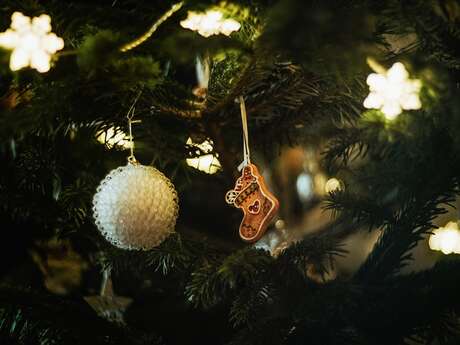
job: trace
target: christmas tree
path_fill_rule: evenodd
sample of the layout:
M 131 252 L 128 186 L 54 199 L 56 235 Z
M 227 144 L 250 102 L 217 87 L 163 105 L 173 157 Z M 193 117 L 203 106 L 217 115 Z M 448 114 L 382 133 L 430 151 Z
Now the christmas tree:
M 460 174 L 460 142 L 456 134 L 460 121 L 460 0 L 291 0 L 223 1 L 71 0 L 1 0 L 0 7 L 0 212 L 2 236 L 0 288 L 0 344 L 159 344 L 257 344 L 378 345 L 459 343 L 460 234 L 456 208 Z

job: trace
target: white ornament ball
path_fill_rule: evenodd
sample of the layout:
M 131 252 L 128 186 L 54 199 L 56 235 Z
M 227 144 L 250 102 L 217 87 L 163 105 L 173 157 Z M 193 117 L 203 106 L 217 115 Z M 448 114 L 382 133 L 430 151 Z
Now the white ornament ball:
M 111 171 L 99 185 L 93 199 L 93 209 L 95 222 L 99 230 L 109 242 L 122 249 L 138 249 L 147 250 L 159 245 L 174 231 L 178 212 L 178 197 L 174 187 L 168 178 L 155 168 L 135 163 L 130 163 Z

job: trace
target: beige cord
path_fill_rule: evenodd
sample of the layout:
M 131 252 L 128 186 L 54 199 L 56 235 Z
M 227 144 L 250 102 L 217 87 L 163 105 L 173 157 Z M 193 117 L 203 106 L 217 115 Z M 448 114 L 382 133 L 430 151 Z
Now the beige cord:
M 240 109 L 241 113 L 242 124 L 243 132 L 243 156 L 244 154 L 243 166 L 245 166 L 251 163 L 250 159 L 249 138 L 248 134 L 247 115 L 246 111 L 245 102 L 243 96 L 239 96 Z

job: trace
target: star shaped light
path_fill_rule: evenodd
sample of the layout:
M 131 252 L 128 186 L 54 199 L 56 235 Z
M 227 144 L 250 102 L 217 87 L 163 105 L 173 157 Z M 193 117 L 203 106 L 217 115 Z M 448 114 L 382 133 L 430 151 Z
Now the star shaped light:
M 10 58 L 10 69 L 15 71 L 29 66 L 42 73 L 47 72 L 50 68 L 50 61 L 53 54 L 64 47 L 64 40 L 51 32 L 51 18 L 45 14 L 32 18 L 26 16 L 19 12 L 14 12 L 11 18 L 12 20 L 10 29 L 0 33 L 0 47 L 7 49 L 12 50 Z
M 380 109 L 384 114 L 386 118 L 391 120 L 395 118 L 404 110 L 421 109 L 421 102 L 419 97 L 419 93 L 421 86 L 420 80 L 410 79 L 407 71 L 402 63 L 397 62 L 385 73 L 373 73 L 368 76 L 367 83 L 369 85 L 370 93 L 363 103 L 364 107 L 371 109 Z
M 435 250 L 441 251 L 445 254 L 449 254 L 453 253 L 460 254 L 460 231 L 456 222 L 450 222 L 443 227 L 436 229 L 430 236 L 429 241 L 429 245 L 430 249 Z
M 197 31 L 201 36 L 208 37 L 212 35 L 225 34 L 223 35 L 229 36 L 233 32 L 239 30 L 241 26 L 240 23 L 233 19 L 223 19 L 223 13 L 219 11 L 215 10 L 210 10 L 204 13 L 189 11 L 186 19 L 180 22 L 180 25 L 184 28 L 189 29 L 193 31 Z

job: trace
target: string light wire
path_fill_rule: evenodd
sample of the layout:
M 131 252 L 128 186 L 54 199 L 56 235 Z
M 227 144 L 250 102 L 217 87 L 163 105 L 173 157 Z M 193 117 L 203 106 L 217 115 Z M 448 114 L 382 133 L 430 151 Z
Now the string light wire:
M 144 34 L 132 41 L 123 45 L 120 49 L 121 52 L 126 52 L 135 48 L 143 43 L 150 38 L 162 23 L 164 22 L 175 13 L 183 6 L 183 1 L 175 4 L 162 16 L 156 21 L 152 25 Z

